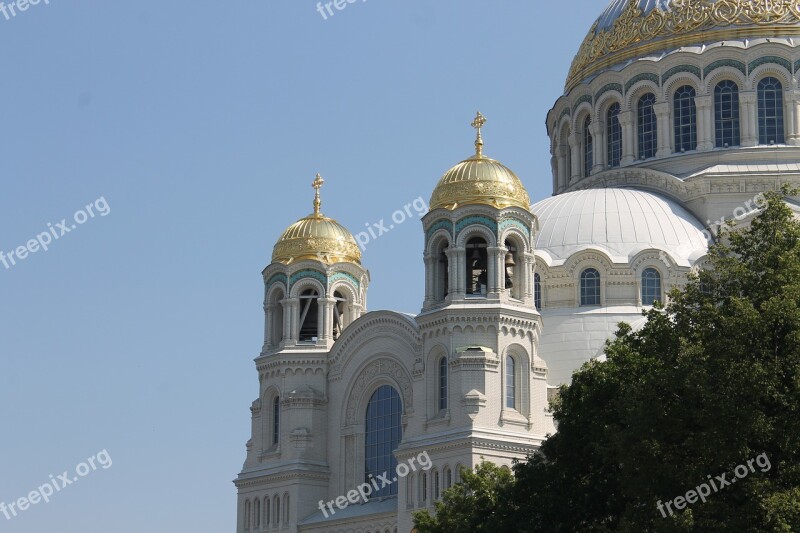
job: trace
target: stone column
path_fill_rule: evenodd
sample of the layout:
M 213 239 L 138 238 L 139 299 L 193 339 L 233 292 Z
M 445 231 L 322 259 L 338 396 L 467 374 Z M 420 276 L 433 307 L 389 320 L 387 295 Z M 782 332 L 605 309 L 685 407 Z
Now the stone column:
M 436 265 L 439 259 L 436 255 L 427 252 L 424 254 L 425 274 L 425 292 L 424 307 L 427 307 L 435 302 L 435 287 L 436 281 L 435 277 L 436 271 Z
M 446 252 L 448 259 L 449 272 L 448 279 L 448 290 L 449 298 L 456 300 L 464 299 L 466 288 L 466 277 L 465 272 L 466 268 L 465 259 L 465 248 L 461 247 L 457 248 L 451 246 Z
M 276 305 L 269 305 L 265 304 L 264 307 L 265 318 L 264 335 L 264 349 L 273 344 L 273 340 L 275 336 L 271 326 L 272 318 L 275 311 Z
M 556 187 L 554 187 L 554 192 L 559 192 L 565 188 L 568 177 L 566 174 L 567 168 L 567 151 L 565 147 L 559 147 L 557 150 L 558 157 L 557 168 L 557 174 Z
M 697 151 L 709 151 L 714 148 L 715 140 L 715 125 L 713 117 L 713 97 L 709 95 L 704 96 L 699 96 L 695 98 L 695 102 L 697 114 L 697 138 L 698 142 Z
M 533 303 L 533 277 L 535 265 L 535 255 L 532 253 L 524 253 L 524 270 L 523 274 L 525 281 L 523 299 L 527 302 Z
M 318 344 L 324 344 L 328 341 L 332 340 L 333 336 L 333 307 L 336 303 L 336 299 L 322 297 L 317 299 L 318 305 Z
M 654 105 L 654 110 L 657 120 L 657 131 L 658 133 L 656 157 L 664 157 L 669 156 L 672 152 L 671 146 L 672 130 L 670 122 L 670 104 L 667 102 L 662 102 Z
M 627 165 L 633 163 L 635 159 L 634 153 L 635 149 L 634 138 L 634 128 L 633 111 L 625 111 L 620 113 L 618 117 L 622 130 L 622 152 L 621 165 Z
M 296 344 L 299 337 L 299 325 L 298 327 L 299 318 L 298 314 L 299 302 L 299 298 L 289 298 L 284 300 L 280 303 L 284 306 L 284 338 L 287 344 Z
M 581 161 L 580 144 L 577 133 L 573 133 L 568 137 L 571 153 L 571 175 L 566 185 L 566 187 L 581 177 Z
M 488 278 L 487 297 L 498 298 L 505 285 L 503 263 L 507 249 L 503 247 L 487 247 L 488 259 L 487 272 Z
M 785 113 L 787 118 L 786 123 L 786 144 L 794 146 L 800 146 L 800 91 L 795 89 L 790 89 L 785 91 Z
M 597 120 L 592 122 L 591 127 L 591 131 L 593 139 L 593 157 L 594 159 L 592 173 L 602 172 L 607 167 L 606 158 L 605 123 L 601 121 Z
M 746 92 L 740 92 L 740 120 L 741 146 L 746 147 L 756 146 L 758 143 L 758 128 L 756 103 L 758 94 L 754 91 L 748 91 Z

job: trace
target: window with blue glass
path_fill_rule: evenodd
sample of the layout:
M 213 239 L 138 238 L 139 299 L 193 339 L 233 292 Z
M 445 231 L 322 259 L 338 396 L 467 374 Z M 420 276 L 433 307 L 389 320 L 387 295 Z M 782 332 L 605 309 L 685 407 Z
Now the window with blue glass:
M 506 356 L 506 407 L 509 408 L 516 409 L 516 367 L 515 360 L 510 356 Z
M 583 135 L 584 159 L 584 176 L 588 177 L 590 175 L 593 165 L 593 140 L 591 132 L 591 121 L 589 116 L 587 116 L 584 122 Z
M 697 146 L 697 117 L 695 100 L 696 92 L 694 88 L 690 86 L 682 86 L 675 92 L 673 100 L 675 151 L 680 152 L 695 150 Z
M 654 107 L 656 103 L 656 96 L 652 93 L 647 93 L 639 99 L 637 107 L 638 113 L 638 137 L 639 159 L 647 159 L 655 156 L 657 148 L 657 121 Z
M 536 309 L 539 310 L 542 308 L 541 281 L 540 274 L 536 273 L 534 275 L 534 304 Z
M 649 306 L 662 299 L 661 292 L 661 275 L 655 268 L 647 268 L 642 272 L 641 289 L 641 293 L 642 305 Z
M 729 80 L 725 80 L 716 85 L 714 92 L 715 118 L 715 147 L 720 148 L 740 146 L 739 91 L 737 84 Z
M 393 453 L 398 446 L 402 438 L 401 418 L 402 414 L 402 403 L 399 395 L 395 389 L 388 385 L 383 385 L 374 392 L 369 401 L 366 412 L 365 459 L 365 482 L 370 483 L 372 478 L 377 479 L 379 475 L 393 475 L 397 466 L 397 461 Z M 378 498 L 397 494 L 397 483 L 381 487 L 371 495 Z
M 439 409 L 443 410 L 447 409 L 448 391 L 448 371 L 447 358 L 442 356 L 439 360 L 438 371 L 438 401 Z
M 273 435 L 272 444 L 279 444 L 280 416 L 280 397 L 275 397 L 273 401 Z
M 785 142 L 784 135 L 783 92 L 781 81 L 773 77 L 767 77 L 758 82 L 758 114 L 759 136 L 759 144 L 781 144 Z
M 600 274 L 595 268 L 590 268 L 582 271 L 580 278 L 580 305 L 585 306 L 600 305 Z
M 609 167 L 619 167 L 622 155 L 622 130 L 619 119 L 621 109 L 619 104 L 615 103 L 609 107 L 606 117 L 607 139 L 607 163 Z

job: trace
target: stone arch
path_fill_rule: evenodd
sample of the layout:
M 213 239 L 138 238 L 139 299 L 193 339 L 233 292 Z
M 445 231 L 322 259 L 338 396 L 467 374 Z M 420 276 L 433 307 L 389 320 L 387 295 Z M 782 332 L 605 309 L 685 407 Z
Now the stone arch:
M 758 84 L 764 77 L 775 77 L 783 84 L 783 90 L 795 88 L 796 85 L 793 80 L 791 73 L 782 66 L 775 63 L 765 63 L 754 69 L 750 74 L 748 78 L 748 90 L 753 91 L 757 90 Z M 784 106 L 785 104 L 785 96 L 784 98 Z
M 713 70 L 704 80 L 702 87 L 704 93 L 713 96 L 714 90 L 719 83 L 725 80 L 729 80 L 737 84 L 740 92 L 746 90 L 747 90 L 747 80 L 744 75 L 739 69 L 729 66 L 725 66 Z
M 344 426 L 349 427 L 356 425 L 366 411 L 367 403 L 371 394 L 381 386 L 387 384 L 393 386 L 400 395 L 403 402 L 403 419 L 413 412 L 413 394 L 411 378 L 405 367 L 392 356 L 386 355 L 381 355 L 363 365 L 356 373 L 356 377 L 348 388 L 343 416 Z
M 626 94 L 623 109 L 623 111 L 632 111 L 635 113 L 637 109 L 636 105 L 641 97 L 648 93 L 653 93 L 656 97 L 657 102 L 664 102 L 664 96 L 659 86 L 650 80 L 642 80 L 632 86 L 630 90 Z

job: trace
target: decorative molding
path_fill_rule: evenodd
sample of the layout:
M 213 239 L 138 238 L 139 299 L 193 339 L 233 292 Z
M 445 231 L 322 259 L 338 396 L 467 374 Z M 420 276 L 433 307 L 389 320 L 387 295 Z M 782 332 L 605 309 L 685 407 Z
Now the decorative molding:
M 747 69 L 745 63 L 737 60 L 731 59 L 723 59 L 712 62 L 703 69 L 703 78 L 708 77 L 709 74 L 718 69 L 724 67 L 731 67 L 738 70 L 745 76 L 747 76 Z
M 481 225 L 487 228 L 496 235 L 498 229 L 496 221 L 488 217 L 480 215 L 473 215 L 462 218 L 455 224 L 456 237 L 468 226 L 473 225 Z
M 282 273 L 277 273 L 270 277 L 266 283 L 266 287 L 267 293 L 272 285 L 279 282 L 284 284 L 284 288 L 288 286 L 288 278 L 286 274 Z
M 617 83 L 608 83 L 596 92 L 594 96 L 595 101 L 599 100 L 599 97 L 603 95 L 606 92 L 612 91 L 616 91 L 622 94 L 623 92 L 623 88 L 621 84 Z
M 522 231 L 530 239 L 530 230 L 526 224 L 520 220 L 515 218 L 506 218 L 501 220 L 498 226 L 498 233 L 502 234 L 504 230 L 510 227 L 516 227 Z
M 698 79 L 702 77 L 702 73 L 700 68 L 696 66 L 692 65 L 680 65 L 675 67 L 671 68 L 664 73 L 661 78 L 663 84 L 673 76 L 679 73 L 687 73 L 695 75 Z
M 384 357 L 370 363 L 362 370 L 349 393 L 345 416 L 345 426 L 352 426 L 356 424 L 356 410 L 364 401 L 364 392 L 373 381 L 381 377 L 393 378 L 399 386 L 403 402 L 403 415 L 407 416 L 413 413 L 413 392 L 411 382 L 405 368 L 395 361 Z
M 426 241 L 428 241 L 434 233 L 440 229 L 446 229 L 452 240 L 453 237 L 453 224 L 451 220 L 445 219 L 439 219 L 431 224 L 426 233 Z
M 328 286 L 327 281 L 327 276 L 323 273 L 316 270 L 305 269 L 295 273 L 291 276 L 289 281 L 290 289 L 299 281 L 306 278 L 312 278 L 317 280 L 321 282 L 324 288 Z
M 586 102 L 590 104 L 592 103 L 593 99 L 592 100 L 592 95 L 588 94 L 582 96 L 576 100 L 573 106 L 572 111 L 574 113 L 580 105 Z
M 344 280 L 348 281 L 353 284 L 356 288 L 360 290 L 360 283 L 358 279 L 350 273 L 344 272 L 335 272 L 329 276 L 328 281 L 328 288 L 332 287 L 335 282 L 340 280 Z
M 790 73 L 792 73 L 792 65 L 790 61 L 784 58 L 776 56 L 764 56 L 754 60 L 749 63 L 748 68 L 748 72 L 752 72 L 758 67 L 764 64 L 768 64 L 770 63 L 779 65 L 786 69 Z
M 625 88 L 625 93 L 627 93 L 633 86 L 641 81 L 651 81 L 660 87 L 660 78 L 657 74 L 649 73 L 641 73 L 631 78 L 627 83 L 626 81 Z
M 560 114 L 557 121 L 557 126 L 565 116 L 569 116 L 571 113 L 571 111 L 569 107 L 565 107 Z M 799 66 L 800 65 L 800 61 L 798 61 Z

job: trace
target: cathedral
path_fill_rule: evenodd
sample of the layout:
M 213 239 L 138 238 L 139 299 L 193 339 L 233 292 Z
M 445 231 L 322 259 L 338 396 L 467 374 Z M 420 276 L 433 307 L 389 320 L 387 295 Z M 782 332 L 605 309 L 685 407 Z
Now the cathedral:
M 286 228 L 274 246 L 271 262 L 264 271 L 264 344 L 255 362 L 258 378 L 257 397 L 250 407 L 252 426 L 243 467 L 237 478 L 237 533 L 409 533 L 413 528 L 412 512 L 432 506 L 460 477 L 460 472 L 484 460 L 507 466 L 533 452 L 555 428 L 547 402 L 584 362 L 603 357 L 604 344 L 622 321 L 641 328 L 644 311 L 685 282 L 689 273 L 701 266 L 721 224 L 732 219 L 746 225 L 762 204 L 763 193 L 787 183 L 800 187 L 800 4 L 794 0 L 613 0 L 591 27 L 570 68 L 564 92 L 546 115 L 546 128 L 551 141 L 553 196 L 532 205 L 524 184 L 512 170 L 484 154 L 482 130 L 486 119 L 479 113 L 472 124 L 477 131 L 473 155 L 452 167 L 434 184 L 427 214 L 422 219 L 425 299 L 417 316 L 390 311 L 366 311 L 370 277 L 352 233 L 322 212 L 321 176 L 314 180 L 313 213 Z

